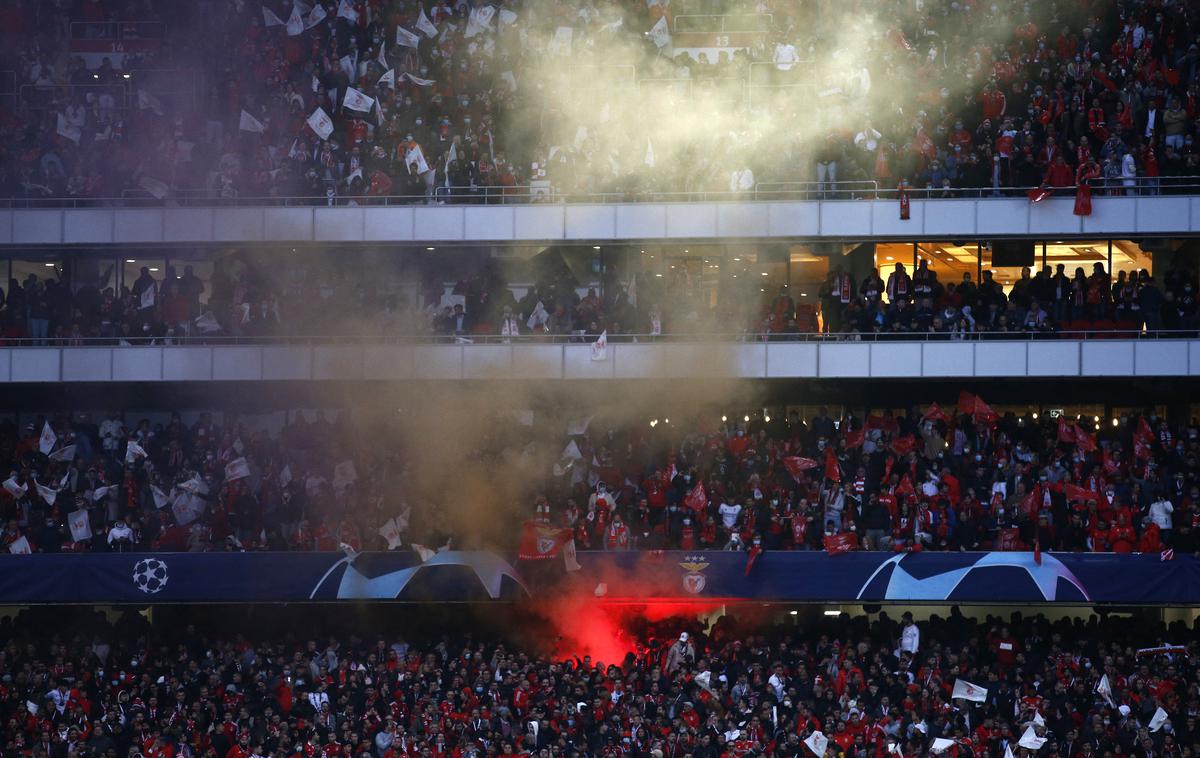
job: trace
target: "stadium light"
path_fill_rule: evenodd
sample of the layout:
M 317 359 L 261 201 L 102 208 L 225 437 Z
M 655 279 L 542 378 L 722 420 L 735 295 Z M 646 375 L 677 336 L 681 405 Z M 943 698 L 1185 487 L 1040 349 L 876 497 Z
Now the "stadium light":
M 1039 418 L 1039 414 L 1036 412 L 1035 411 L 1032 415 L 1033 420 L 1037 420 Z
M 727 416 L 722 414 L 721 419 L 722 422 L 726 422 L 727 420 Z
M 822 614 L 828 617 L 836 617 L 841 615 L 841 612 L 838 610 L 825 610 Z
M 793 616 L 799 615 L 797 610 L 792 610 L 788 613 Z

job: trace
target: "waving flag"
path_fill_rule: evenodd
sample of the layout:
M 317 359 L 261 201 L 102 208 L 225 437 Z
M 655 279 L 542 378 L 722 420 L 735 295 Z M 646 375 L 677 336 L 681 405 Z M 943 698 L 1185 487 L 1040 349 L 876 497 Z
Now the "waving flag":
M 358 15 L 351 0 L 340 0 L 337 14 L 338 18 L 345 18 L 352 24 L 357 23 Z
M 398 25 L 396 29 L 396 44 L 413 48 L 418 48 L 420 41 L 419 36 Z
M 542 560 L 556 557 L 565 546 L 568 540 L 572 539 L 572 530 L 568 528 L 563 528 L 537 523 L 533 521 L 526 521 L 523 525 L 523 530 L 518 552 L 519 560 Z
M 818 462 L 812 459 L 796 456 L 783 457 L 782 461 L 784 466 L 794 479 L 799 481 L 802 473 L 805 471 L 814 469 L 820 466 Z
M 9 551 L 11 554 L 26 555 L 32 555 L 32 548 L 26 536 L 22 535 L 22 536 L 13 541 L 9 546 Z
M 982 703 L 986 701 L 988 690 L 984 688 L 962 679 L 957 679 L 954 684 L 951 699 L 964 699 L 973 702 Z
M 147 457 L 146 451 L 136 441 L 130 440 L 127 444 L 127 448 L 125 458 L 125 464 L 130 464 L 135 463 L 138 459 Z
M 819 758 L 823 758 L 826 753 L 829 741 L 827 737 L 820 731 L 815 731 L 802 742 Z
M 262 12 L 264 20 L 264 27 L 267 28 L 284 25 L 284 21 L 281 19 L 272 11 L 268 7 L 264 6 L 262 8 Z
M 249 477 L 251 473 L 247 462 L 244 457 L 240 457 L 226 464 L 224 471 L 225 479 L 227 482 Z
M 608 354 L 607 349 L 608 345 L 607 332 L 606 329 L 591 346 L 591 361 L 606 361 Z
M 1078 448 L 1085 452 L 1094 452 L 1097 448 L 1097 444 L 1093 436 L 1087 432 L 1080 426 L 1076 423 L 1074 432 L 1075 442 Z
M 438 37 L 438 29 L 431 21 L 422 6 L 416 21 L 416 28 L 428 37 L 432 39 Z
M 57 462 L 69 462 L 74 460 L 76 448 L 76 445 L 72 444 L 64 447 L 57 451 L 56 451 L 49 455 L 49 460 Z
M 703 511 L 707 506 L 709 501 L 702 483 L 698 482 L 684 498 L 683 505 L 698 513 Z
M 321 140 L 328 140 L 333 131 L 333 125 L 330 117 L 326 114 L 322 108 L 318 107 L 306 120 L 307 125 L 314 131 Z
M 663 48 L 671 43 L 671 36 L 665 16 L 661 16 L 648 33 L 647 37 L 654 43 L 657 48 Z
M 937 403 L 933 402 L 922 417 L 922 420 L 941 421 L 945 421 L 946 417 L 945 414 Z
M 239 130 L 248 132 L 261 133 L 265 132 L 265 126 L 252 115 L 242 109 L 240 117 Z
M 1103 674 L 1096 688 L 1096 692 L 1101 695 L 1110 707 L 1115 707 L 1112 697 L 1112 689 L 1107 674 Z
M 93 536 L 87 509 L 80 509 L 72 512 L 68 515 L 68 522 L 72 537 L 75 542 L 81 542 L 90 540 Z
M 320 3 L 316 3 L 310 13 L 305 23 L 305 29 L 308 30 L 320 24 L 327 17 L 327 13 L 324 7 Z
M 299 7 L 294 5 L 292 12 L 286 24 L 286 31 L 288 36 L 297 36 L 303 33 L 305 27 L 303 18 L 300 12 Z
M 57 436 L 47 421 L 45 422 L 39 438 L 39 450 L 44 454 L 48 455 L 52 450 L 57 440 Z
M 826 448 L 825 473 L 825 478 L 837 482 L 841 482 L 841 473 L 838 461 L 831 446 Z
M 372 110 L 375 100 L 352 87 L 348 87 L 343 102 L 343 107 L 360 112 L 368 113 Z

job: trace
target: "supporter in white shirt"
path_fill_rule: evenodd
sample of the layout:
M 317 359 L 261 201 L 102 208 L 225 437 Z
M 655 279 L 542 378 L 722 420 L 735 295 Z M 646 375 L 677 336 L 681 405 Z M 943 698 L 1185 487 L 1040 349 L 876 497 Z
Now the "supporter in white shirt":
M 742 509 L 740 505 L 728 503 L 722 503 L 719 507 L 719 512 L 723 525 L 726 530 L 732 530 L 735 526 Z
M 109 529 L 107 541 L 109 545 L 113 545 L 114 543 L 127 544 L 131 543 L 133 539 L 133 531 L 123 520 L 119 520 Z
M 1172 503 L 1165 496 L 1161 496 L 1149 507 L 1149 517 L 1152 522 L 1158 526 L 1161 531 L 1166 532 L 1170 532 L 1173 527 L 1173 519 L 1172 515 L 1174 508 Z
M 908 652 L 915 656 L 919 648 L 920 634 L 919 630 L 912 617 L 911 613 L 907 612 L 903 616 L 903 622 L 904 626 L 901 633 L 900 648 L 901 652 Z
M 793 65 L 801 61 L 794 44 L 780 42 L 776 44 L 773 59 L 778 70 L 787 71 L 792 69 Z
M 870 152 L 874 152 L 877 148 L 882 135 L 868 124 L 863 130 L 856 134 L 854 141 L 855 146 Z
M 730 192 L 742 192 L 751 190 L 755 185 L 755 181 L 752 169 L 745 168 L 740 170 L 736 170 L 731 173 L 730 188 Z

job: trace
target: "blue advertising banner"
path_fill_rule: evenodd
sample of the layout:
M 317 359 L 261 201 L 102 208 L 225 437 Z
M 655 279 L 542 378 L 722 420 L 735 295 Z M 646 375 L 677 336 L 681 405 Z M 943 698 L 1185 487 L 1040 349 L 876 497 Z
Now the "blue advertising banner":
M 746 552 L 579 552 L 580 569 L 569 578 L 590 593 L 598 587 L 607 598 L 686 598 L 719 600 L 860 602 L 1101 603 L 1128 604 L 1145 603 L 1200 604 L 1200 561 L 1184 554 L 1165 562 L 1158 555 L 1043 554 L 1040 565 L 1029 552 L 887 554 L 883 553 L 766 552 L 747 569 Z M 476 601 L 520 599 L 530 594 L 520 574 L 503 558 L 487 552 L 451 551 L 437 554 L 424 563 L 413 551 L 363 553 L 353 556 L 337 553 L 140 553 L 0 555 L 0 604 L 63 603 L 279 602 L 373 600 Z M 563 575 L 562 564 L 554 560 L 538 573 L 541 580 Z
M 450 551 L 436 554 L 424 563 L 415 552 L 365 552 L 352 557 L 342 553 L 165 553 L 49 554 L 0 556 L 0 603 L 131 603 L 374 600 L 470 601 L 518 598 L 529 594 L 519 574 L 503 559 L 490 553 Z
M 1165 561 L 1157 554 L 1122 554 L 1043 553 L 1039 564 L 1031 552 L 964 553 L 932 552 L 897 554 L 882 552 L 852 552 L 836 555 L 820 552 L 765 552 L 748 567 L 747 552 L 580 552 L 581 580 L 595 583 L 608 598 L 646 597 L 851 602 L 855 601 L 950 602 L 1116 603 L 1121 604 L 1151 603 L 1200 604 L 1200 562 L 1188 555 Z

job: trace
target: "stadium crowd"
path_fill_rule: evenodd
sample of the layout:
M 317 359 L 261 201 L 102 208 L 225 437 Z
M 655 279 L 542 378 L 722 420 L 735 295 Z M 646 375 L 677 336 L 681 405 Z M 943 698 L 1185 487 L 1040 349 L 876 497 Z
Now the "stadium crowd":
M 1178 621 L 1170 626 L 1114 617 L 1050 621 L 1041 616 L 969 619 L 956 609 L 915 624 L 910 614 L 848 617 L 766 628 L 725 615 L 709 626 L 685 617 L 641 624 L 626 637 L 634 650 L 617 662 L 553 654 L 487 631 L 424 633 L 418 642 L 381 632 L 317 636 L 311 631 L 270 634 L 260 626 L 214 635 L 188 620 L 154 625 L 130 612 L 113 624 L 99 617 L 48 631 L 28 613 L 0 622 L 3 735 L 0 743 L 6 755 L 239 757 L 374 756 L 623 756 L 653 758 L 741 756 L 864 758 L 886 756 L 1061 758 L 1187 756 L 1200 751 L 1196 690 L 1196 631 Z M 971 700 L 951 698 L 957 682 L 978 685 Z
M 960 281 L 943 283 L 923 259 L 911 275 L 901 263 L 885 282 L 874 269 L 858 283 L 838 264 L 816 292 L 819 307 L 794 296 L 787 285 L 769 293 L 750 277 L 724 276 L 712 298 L 682 267 L 661 278 L 644 272 L 624 279 L 605 273 L 599 287 L 580 287 L 569 273 L 539 276 L 531 286 L 514 287 L 499 267 L 482 266 L 450 284 L 436 265 L 421 274 L 421 283 L 403 291 L 382 277 L 361 276 L 362 271 L 289 266 L 283 275 L 276 267 L 234 257 L 219 260 L 209 280 L 197 276 L 190 265 L 168 265 L 159 279 L 145 266 L 135 279 L 118 288 L 110 284 L 111 272 L 76 282 L 64 271 L 50 278 L 31 274 L 0 289 L 0 340 L 30 340 L 42 345 L 121 344 L 167 344 L 216 338 L 340 337 L 413 338 L 544 337 L 594 339 L 601 334 L 658 336 L 703 334 L 781 339 L 820 332 L 857 338 L 869 335 L 925 335 L 943 339 L 1012 338 L 1016 335 L 1073 336 L 1077 331 L 1184 332 L 1197 329 L 1197 278 L 1191 269 L 1170 268 L 1158 282 L 1147 270 L 1113 278 L 1097 262 L 1090 273 L 1045 267 L 1032 276 L 1028 268 L 1010 285 L 1002 285 L 988 269 L 977 284 L 967 272 Z
M 536 521 L 570 530 L 579 549 L 848 550 L 1044 550 L 1114 552 L 1200 551 L 1200 428 L 1193 422 L 1171 424 L 1153 413 L 1092 420 L 995 414 L 982 400 L 964 391 L 956 406 L 835 420 L 828 416 L 687 422 L 587 427 L 564 442 L 539 440 L 511 417 L 495 421 L 505 435 L 481 435 L 465 465 L 511 467 L 513 450 L 533 456 L 535 473 L 520 483 L 537 506 L 529 516 Z M 443 504 L 423 490 L 411 503 L 405 449 L 387 431 L 362 432 L 345 415 L 332 419 L 295 413 L 276 434 L 250 430 L 232 413 L 219 425 L 206 413 L 189 427 L 175 413 L 166 424 L 130 423 L 115 414 L 97 424 L 87 415 L 0 427 L 0 450 L 10 467 L 0 495 L 4 545 L 15 551 L 146 550 L 284 550 L 391 549 L 415 543 L 440 548 L 457 536 Z M 485 535 L 483 546 L 508 551 L 519 539 L 521 503 L 496 503 L 495 517 L 513 524 Z
M 570 195 L 605 193 L 629 199 L 658 190 L 748 191 L 763 182 L 817 181 L 822 192 L 835 192 L 834 181 L 870 181 L 958 194 L 969 188 L 995 195 L 1044 183 L 1066 187 L 1089 179 L 1109 193 L 1170 193 L 1200 173 L 1197 103 L 1200 29 L 1193 4 L 1108 0 L 1076 8 L 1044 3 L 786 3 L 621 3 L 599 9 L 581 1 L 553 4 L 351 0 L 177 3 L 88 0 L 74 4 L 8 0 L 0 5 L 1 69 L 12 78 L 0 115 L 0 196 L 81 200 L 134 196 L 159 199 L 307 197 L 318 203 L 365 202 L 372 196 L 407 195 L 457 203 L 532 185 Z M 766 31 L 717 54 L 674 52 L 669 33 L 674 16 L 749 11 L 767 23 Z M 626 112 L 634 102 L 731 127 L 658 134 Z M 641 87 L 623 78 L 603 89 L 609 66 L 631 66 Z M 688 84 L 686 96 L 652 86 L 663 81 Z M 110 45 L 113 57 L 97 61 L 96 43 Z M 1002 40 L 979 35 L 981 29 L 1004 30 Z M 155 84 L 162 71 L 176 72 L 163 87 Z

